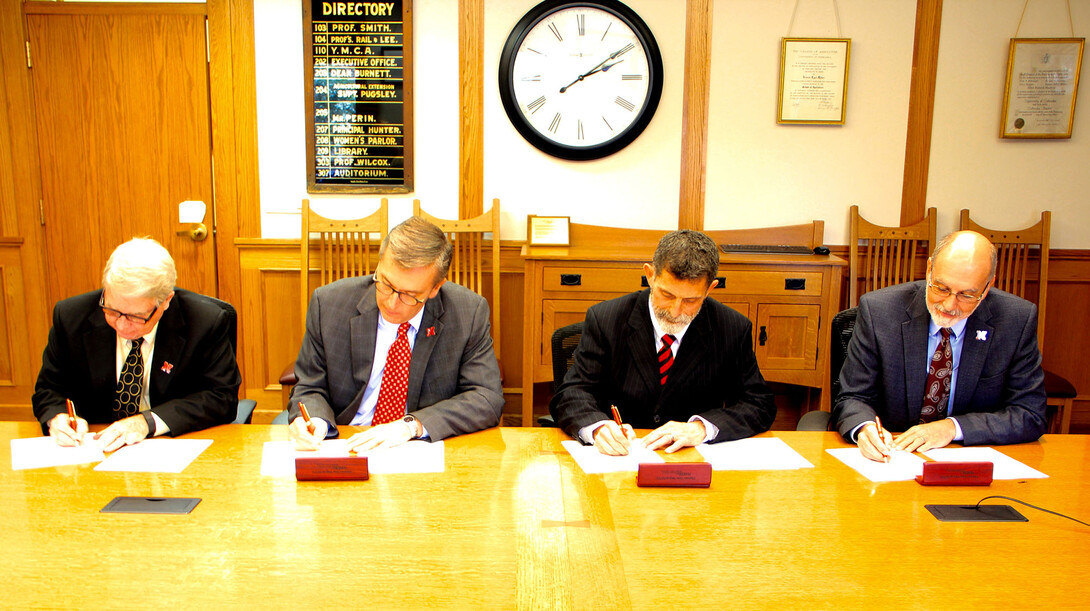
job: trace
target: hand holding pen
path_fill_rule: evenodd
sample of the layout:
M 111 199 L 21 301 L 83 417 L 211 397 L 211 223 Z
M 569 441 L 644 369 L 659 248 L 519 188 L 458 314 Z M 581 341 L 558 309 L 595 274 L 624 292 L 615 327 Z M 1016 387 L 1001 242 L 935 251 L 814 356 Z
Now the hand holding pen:
M 318 418 L 312 419 L 305 405 L 300 400 L 297 404 L 301 415 L 293 420 L 289 426 L 289 435 L 296 450 L 315 450 L 319 449 L 321 442 L 325 437 L 328 426 L 325 420 Z
M 67 412 L 56 415 L 49 423 L 49 435 L 54 438 L 57 444 L 63 446 L 76 446 L 81 444 L 84 435 L 89 428 L 86 421 L 77 417 L 74 405 L 70 399 L 66 399 Z
M 594 431 L 593 436 L 595 446 L 601 453 L 609 455 L 627 455 L 631 442 L 636 440 L 636 434 L 630 425 L 623 424 L 619 411 L 615 405 L 611 405 L 613 420 L 607 422 Z
M 864 456 L 873 460 L 881 460 L 887 463 L 891 460 L 892 436 L 883 428 L 879 417 L 876 415 L 874 420 L 875 428 L 876 443 L 868 437 L 866 439 L 870 446 L 872 446 L 877 456 L 871 455 L 868 451 L 868 447 L 862 444 L 860 446 Z M 862 430 L 861 436 L 865 434 Z

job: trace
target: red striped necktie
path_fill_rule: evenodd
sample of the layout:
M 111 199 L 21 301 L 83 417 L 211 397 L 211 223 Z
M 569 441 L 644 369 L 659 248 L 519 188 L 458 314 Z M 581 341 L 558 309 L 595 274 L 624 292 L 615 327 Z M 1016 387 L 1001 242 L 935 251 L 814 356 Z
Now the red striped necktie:
M 673 335 L 666 334 L 661 337 L 663 345 L 658 354 L 659 372 L 661 385 L 665 385 L 668 377 L 668 373 L 673 363 L 673 354 L 671 348 L 676 339 Z

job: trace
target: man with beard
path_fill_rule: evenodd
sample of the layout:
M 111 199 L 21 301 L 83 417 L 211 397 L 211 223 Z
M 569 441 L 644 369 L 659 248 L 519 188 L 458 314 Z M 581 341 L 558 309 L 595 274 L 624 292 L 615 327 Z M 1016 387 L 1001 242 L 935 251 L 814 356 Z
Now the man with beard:
M 582 338 L 575 352 L 573 364 L 549 405 L 554 419 L 569 435 L 610 455 L 626 455 L 636 436 L 631 427 L 654 429 L 642 441 L 651 450 L 663 448 L 668 452 L 702 443 L 741 439 L 770 429 L 777 410 L 759 369 L 753 349 L 752 324 L 746 317 L 708 297 L 717 282 L 719 255 L 714 240 L 697 231 L 683 230 L 667 233 L 659 242 L 651 264 L 643 266 L 650 288 L 592 306 L 587 312 Z M 618 425 L 610 415 L 615 405 L 625 426 Z
M 959 441 L 965 445 L 1022 443 L 1036 440 L 1044 433 L 1046 421 L 1041 357 L 1037 342 L 1037 310 L 1034 304 L 992 287 L 996 266 L 996 249 L 984 235 L 964 230 L 941 239 L 927 263 L 926 280 L 899 285 L 868 293 L 860 301 L 856 326 L 840 376 L 841 391 L 831 415 L 844 439 L 858 443 L 863 456 L 879 462 L 888 459 L 892 450 L 925 451 Z M 895 437 L 888 431 L 905 431 Z M 874 418 L 880 415 L 881 429 Z

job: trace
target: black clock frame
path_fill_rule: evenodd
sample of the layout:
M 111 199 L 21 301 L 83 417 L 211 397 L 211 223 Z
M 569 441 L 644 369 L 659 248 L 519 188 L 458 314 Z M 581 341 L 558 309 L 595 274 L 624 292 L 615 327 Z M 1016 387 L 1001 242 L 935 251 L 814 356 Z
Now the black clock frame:
M 656 112 L 661 96 L 664 70 L 661 56 L 656 40 L 645 22 L 630 8 L 617 0 L 574 1 L 570 0 L 547 0 L 532 8 L 514 27 L 503 48 L 499 65 L 499 94 L 505 110 L 513 126 L 529 143 L 547 154 L 567 160 L 591 160 L 606 157 L 619 151 L 636 139 L 648 125 Z M 645 50 L 650 70 L 647 102 L 640 111 L 640 116 L 624 130 L 608 141 L 590 146 L 570 146 L 557 143 L 539 134 L 524 118 L 514 94 L 512 72 L 516 53 L 528 32 L 541 21 L 556 11 L 577 6 L 583 6 L 612 13 L 627 24 L 636 35 Z

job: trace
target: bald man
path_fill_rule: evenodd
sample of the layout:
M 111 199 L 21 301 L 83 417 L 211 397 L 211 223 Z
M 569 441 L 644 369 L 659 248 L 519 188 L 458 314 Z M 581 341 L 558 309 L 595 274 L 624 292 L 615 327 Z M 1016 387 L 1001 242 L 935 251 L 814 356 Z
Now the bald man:
M 1046 429 L 1042 363 L 1036 336 L 1037 310 L 1034 304 L 993 287 L 997 252 L 987 238 L 969 230 L 946 235 L 937 245 L 927 264 L 926 280 L 898 285 L 865 294 L 860 301 L 856 326 L 840 376 L 841 389 L 831 416 L 843 438 L 858 444 L 863 455 L 878 462 L 886 459 L 892 450 L 924 451 L 957 442 L 965 445 L 1022 443 L 1037 440 Z

